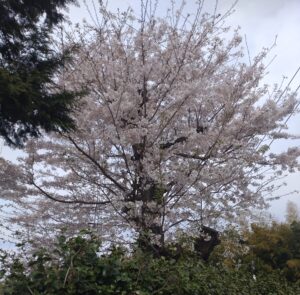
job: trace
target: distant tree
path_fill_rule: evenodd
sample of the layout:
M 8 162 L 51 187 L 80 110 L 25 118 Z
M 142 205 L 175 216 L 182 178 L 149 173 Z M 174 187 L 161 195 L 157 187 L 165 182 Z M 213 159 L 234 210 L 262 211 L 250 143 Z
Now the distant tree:
M 296 281 L 300 279 L 300 223 L 295 221 L 291 224 L 280 224 L 273 222 L 273 225 L 264 225 L 252 224 L 252 230 L 245 235 L 246 246 L 249 248 L 248 254 L 243 257 L 241 261 L 248 263 L 253 262 L 255 266 L 256 271 L 272 272 L 280 270 L 281 274 L 291 281 Z
M 297 158 L 300 153 L 299 148 L 291 148 L 280 154 L 270 153 L 269 146 L 271 141 L 290 137 L 283 129 L 287 127 L 285 121 L 293 112 L 298 100 L 295 95 L 275 87 L 269 96 L 268 87 L 260 84 L 265 74 L 264 58 L 267 52 L 263 51 L 249 65 L 244 62 L 240 36 L 236 31 L 230 41 L 223 36 L 229 30 L 223 25 L 224 16 L 201 14 L 201 4 L 194 14 L 185 17 L 178 9 L 170 10 L 166 18 L 157 18 L 154 13 L 155 5 L 144 6 L 142 1 L 142 15 L 137 17 L 129 10 L 121 14 L 111 12 L 102 4 L 97 24 L 84 26 L 69 36 L 69 46 L 80 44 L 72 63 L 66 64 L 65 71 L 60 80 L 69 91 L 77 91 L 86 86 L 88 93 L 83 99 L 83 107 L 73 117 L 79 130 L 66 135 L 55 135 L 36 141 L 29 142 L 26 146 L 27 155 L 15 170 L 19 172 L 18 183 L 2 197 L 15 201 L 16 209 L 13 220 L 44 242 L 47 235 L 51 236 L 58 227 L 68 227 L 70 233 L 89 226 L 94 227 L 105 241 L 127 240 L 138 237 L 140 241 L 162 247 L 174 238 L 174 232 L 181 230 L 196 233 L 201 225 L 213 225 L 221 220 L 232 221 L 240 214 L 248 214 L 250 208 L 260 208 L 266 206 L 266 199 L 276 188 L 273 183 L 286 170 L 292 171 L 298 168 Z
M 291 250 L 292 248 L 293 257 L 298 260 L 298 265 L 299 271 L 300 273 L 300 222 L 298 221 L 293 221 L 291 225 L 290 226 L 292 233 Z M 300 279 L 300 274 L 299 277 Z
M 287 203 L 286 209 L 286 213 L 285 218 L 286 216 L 286 222 L 289 224 L 293 224 L 291 223 L 299 221 L 299 212 L 297 204 L 289 200 Z
M 49 131 L 66 131 L 74 128 L 74 121 L 70 114 L 74 104 L 75 93 L 59 87 L 55 81 L 55 77 L 62 67 L 68 51 L 57 52 L 52 45 L 51 34 L 53 30 L 64 18 L 61 10 L 76 0 L 0 0 L 0 134 L 8 144 L 20 146 L 28 136 L 38 136 L 42 130 Z
M 262 263 L 263 267 L 266 271 L 271 271 L 274 269 L 285 268 L 288 260 L 292 258 L 291 248 L 290 247 L 292 233 L 288 224 L 280 224 L 274 223 L 270 226 L 253 224 L 252 226 L 252 230 L 247 238 L 247 244 L 250 246 L 251 250 L 255 257 L 259 258 Z

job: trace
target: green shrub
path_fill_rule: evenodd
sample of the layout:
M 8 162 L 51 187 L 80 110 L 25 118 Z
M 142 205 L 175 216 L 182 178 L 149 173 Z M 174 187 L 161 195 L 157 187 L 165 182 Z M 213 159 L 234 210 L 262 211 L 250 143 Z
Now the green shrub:
M 2 275 L 3 281 L 1 294 L 10 295 L 53 295 L 81 294 L 147 295 L 153 294 L 162 295 L 202 295 L 209 294 L 213 295 L 274 294 L 300 294 L 300 288 L 298 283 L 289 283 L 279 272 L 265 273 L 257 273 L 255 278 L 247 268 L 232 269 L 224 266 L 209 265 L 192 255 L 182 257 L 178 259 L 155 258 L 138 250 L 130 254 L 120 248 L 114 248 L 105 255 L 100 255 L 98 251 L 101 245 L 100 241 L 91 234 L 83 234 L 70 239 L 60 236 L 54 248 L 50 250 L 42 249 L 31 256 L 27 261 L 23 261 L 18 257 L 13 257 L 6 255 L 2 255 Z

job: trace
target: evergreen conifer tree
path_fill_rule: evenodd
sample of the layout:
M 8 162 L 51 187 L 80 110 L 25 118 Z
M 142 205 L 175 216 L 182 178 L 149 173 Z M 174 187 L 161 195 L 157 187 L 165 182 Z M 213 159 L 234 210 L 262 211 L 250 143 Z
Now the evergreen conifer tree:
M 20 146 L 28 136 L 40 136 L 41 130 L 48 131 L 67 131 L 74 128 L 74 123 L 70 116 L 75 101 L 76 93 L 63 90 L 54 83 L 55 74 L 62 68 L 64 60 L 69 52 L 58 52 L 52 48 L 51 34 L 57 25 L 64 20 L 62 9 L 76 0 L 0 0 L 0 134 L 9 145 Z

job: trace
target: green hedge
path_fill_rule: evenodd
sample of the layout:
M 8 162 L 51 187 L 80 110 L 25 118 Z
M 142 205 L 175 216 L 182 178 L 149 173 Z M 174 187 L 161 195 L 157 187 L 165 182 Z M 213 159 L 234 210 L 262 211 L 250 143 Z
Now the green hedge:
M 300 294 L 300 284 L 288 282 L 279 272 L 265 273 L 257 273 L 255 279 L 251 272 L 245 268 L 231 269 L 221 266 L 209 265 L 192 255 L 183 256 L 178 260 L 162 258 L 154 258 L 150 255 L 136 251 L 130 254 L 120 249 L 112 249 L 110 253 L 102 256 L 98 253 L 100 242 L 94 235 L 84 234 L 67 240 L 64 236 L 59 237 L 57 244 L 52 250 L 43 249 L 31 256 L 27 261 L 23 261 L 18 257 L 2 256 L 2 294 L 13 295 L 30 295 L 44 294 L 51 295 L 82 294 L 147 295 L 153 294 L 170 295 L 177 295 L 206 294 L 217 295 L 226 294 L 230 295 L 257 294 L 261 295 L 268 294 Z

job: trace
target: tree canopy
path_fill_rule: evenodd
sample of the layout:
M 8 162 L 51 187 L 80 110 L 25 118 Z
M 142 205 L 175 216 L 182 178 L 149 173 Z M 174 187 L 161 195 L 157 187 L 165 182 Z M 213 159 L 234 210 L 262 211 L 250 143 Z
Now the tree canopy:
M 228 29 L 224 24 L 226 16 L 203 14 L 201 4 L 193 14 L 184 16 L 180 10 L 169 10 L 165 18 L 155 16 L 155 5 L 144 4 L 142 0 L 141 15 L 135 15 L 130 9 L 121 14 L 109 11 L 105 5 L 100 3 L 98 22 L 81 26 L 68 35 L 68 46 L 78 45 L 73 61 L 65 64 L 64 73 L 57 78 L 68 91 L 80 91 L 83 87 L 88 90 L 82 101 L 81 108 L 72 117 L 78 129 L 66 135 L 53 135 L 28 142 L 25 149 L 27 154 L 18 166 L 7 165 L 7 169 L 15 172 L 14 180 L 2 195 L 14 203 L 16 209 L 12 219 L 34 235 L 36 241 L 49 239 L 58 228 L 67 227 L 70 235 L 82 228 L 93 227 L 104 241 L 130 241 L 138 239 L 146 248 L 147 243 L 161 247 L 170 242 L 181 231 L 196 233 L 203 224 L 208 225 L 231 221 L 241 214 L 249 214 L 251 208 L 265 207 L 267 199 L 276 188 L 273 182 L 285 172 L 300 168 L 297 159 L 300 153 L 298 148 L 290 148 L 279 154 L 270 152 L 270 144 L 277 139 L 293 138 L 286 131 L 286 119 L 292 114 L 297 103 L 297 95 L 276 86 L 271 90 L 262 83 L 265 73 L 264 59 L 269 50 L 264 50 L 249 63 L 243 58 L 242 39 L 236 30 L 228 35 Z M 2 171 L 2 180 L 8 179 L 6 172 Z
M 70 114 L 74 104 L 75 93 L 59 87 L 55 81 L 55 75 L 63 66 L 67 51 L 56 51 L 52 45 L 51 34 L 53 30 L 63 19 L 62 9 L 76 0 L 51 0 L 47 1 L 37 0 L 0 0 L 0 134 L 9 145 L 21 145 L 28 136 L 38 136 L 42 130 L 49 131 L 66 131 L 74 128 L 74 122 Z

